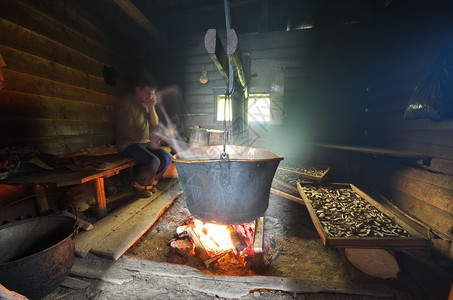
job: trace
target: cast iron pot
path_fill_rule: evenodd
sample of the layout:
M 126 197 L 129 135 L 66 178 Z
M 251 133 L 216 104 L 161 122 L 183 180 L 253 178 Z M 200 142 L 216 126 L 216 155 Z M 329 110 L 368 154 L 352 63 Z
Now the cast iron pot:
M 242 146 L 227 145 L 223 154 L 223 145 L 187 149 L 173 156 L 179 179 L 183 188 L 188 208 L 193 216 L 205 222 L 223 224 L 239 224 L 251 222 L 264 214 L 268 207 L 271 184 L 277 168 L 283 158 L 267 150 Z
M 10 290 L 20 293 L 30 299 L 41 299 L 50 293 L 63 282 L 72 268 L 74 256 L 74 240 L 77 230 L 74 218 L 62 216 L 47 216 L 28 219 L 0 226 L 0 283 Z

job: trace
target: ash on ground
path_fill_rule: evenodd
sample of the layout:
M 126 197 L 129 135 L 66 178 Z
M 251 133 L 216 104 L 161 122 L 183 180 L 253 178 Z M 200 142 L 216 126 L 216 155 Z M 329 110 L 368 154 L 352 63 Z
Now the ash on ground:
M 312 222 L 306 207 L 273 194 L 270 194 L 269 205 L 264 217 L 264 262 L 242 265 L 230 253 L 207 267 L 199 257 L 178 254 L 171 250 L 170 243 L 175 237 L 177 227 L 186 223 L 192 217 L 187 208 L 184 195 L 178 198 L 167 211 L 126 253 L 126 255 L 142 259 L 186 265 L 197 269 L 206 274 L 219 275 L 250 276 L 255 275 L 276 276 L 340 282 L 351 282 L 351 278 L 338 251 L 324 246 Z

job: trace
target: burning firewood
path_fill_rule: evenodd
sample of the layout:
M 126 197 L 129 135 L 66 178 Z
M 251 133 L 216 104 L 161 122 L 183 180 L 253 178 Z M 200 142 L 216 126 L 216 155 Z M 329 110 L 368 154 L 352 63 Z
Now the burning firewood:
M 228 231 L 230 232 L 230 236 L 234 247 L 233 250 L 235 254 L 235 255 L 239 252 L 243 251 L 246 247 L 247 249 L 247 245 L 245 242 L 238 234 L 234 227 L 230 225 L 231 226 L 227 226 Z
M 187 228 L 187 232 L 194 243 L 195 245 L 195 251 L 201 258 L 204 261 L 208 260 L 210 257 L 202 243 L 200 241 L 198 237 L 195 233 L 192 227 L 188 226 Z
M 170 246 L 172 251 L 185 257 L 187 257 L 190 255 L 194 254 L 194 249 L 193 245 L 189 240 L 185 239 L 179 239 L 170 242 Z
M 265 261 L 263 247 L 264 240 L 263 233 L 263 219 L 244 224 L 226 225 L 207 223 L 197 219 L 192 218 L 177 228 L 177 235 L 170 243 L 171 251 L 190 260 L 195 258 L 198 263 L 202 263 L 207 268 L 215 268 L 224 272 L 229 272 L 237 267 L 243 269 L 249 266 L 248 271 L 255 269 L 253 265 L 260 265 L 262 268 L 268 265 Z M 258 223 L 259 230 L 256 243 L 254 242 L 255 236 L 255 229 Z M 258 253 L 254 252 L 255 247 Z
M 215 256 L 204 261 L 204 262 L 206 266 L 207 267 L 214 262 L 225 256 L 227 253 L 228 255 L 229 250 L 225 250 L 223 251 L 219 254 Z

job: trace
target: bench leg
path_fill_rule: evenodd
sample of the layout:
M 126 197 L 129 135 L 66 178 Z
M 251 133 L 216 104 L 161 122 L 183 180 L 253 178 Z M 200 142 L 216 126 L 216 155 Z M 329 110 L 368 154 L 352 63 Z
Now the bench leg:
M 106 205 L 106 200 L 104 188 L 104 178 L 96 178 L 94 180 L 96 195 L 96 205 L 97 211 L 96 209 L 97 218 L 99 219 L 103 217 L 107 214 Z
M 33 188 L 36 199 L 36 203 L 38 210 L 38 214 L 41 214 L 49 210 L 49 207 L 45 193 L 45 189 L 43 186 L 39 185 L 35 185 Z

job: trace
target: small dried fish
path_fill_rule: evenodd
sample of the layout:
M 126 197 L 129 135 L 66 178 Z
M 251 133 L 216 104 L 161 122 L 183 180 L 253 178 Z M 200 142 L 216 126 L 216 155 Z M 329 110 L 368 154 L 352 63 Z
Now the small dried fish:
M 310 202 L 319 219 L 323 225 L 326 233 L 332 236 L 347 237 L 347 236 L 368 237 L 410 237 L 408 232 L 393 220 L 388 217 L 364 199 L 350 188 L 346 188 L 334 186 L 319 186 L 303 185 L 302 189 Z

